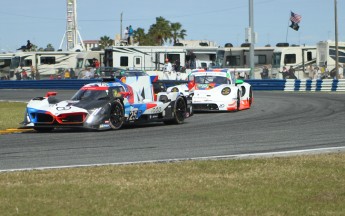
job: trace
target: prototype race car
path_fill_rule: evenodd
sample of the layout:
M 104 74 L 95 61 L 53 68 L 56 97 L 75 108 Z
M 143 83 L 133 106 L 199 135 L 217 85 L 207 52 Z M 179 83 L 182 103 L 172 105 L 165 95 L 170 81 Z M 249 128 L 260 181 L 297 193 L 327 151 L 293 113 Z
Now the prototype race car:
M 55 128 L 65 127 L 67 128 L 78 127 L 98 130 L 119 129 L 125 124 L 135 122 L 140 122 L 161 121 L 167 124 L 180 124 L 184 122 L 185 118 L 189 117 L 192 113 L 191 99 L 178 92 L 159 92 L 155 102 L 151 77 L 143 73 L 142 76 L 136 76 L 122 77 L 121 80 L 114 78 L 110 78 L 83 86 L 70 100 L 60 101 L 56 98 L 56 92 L 48 92 L 45 97 L 37 97 L 31 100 L 27 106 L 24 120 L 21 128 L 32 128 L 40 132 L 45 132 L 53 130 Z
M 185 95 L 190 95 L 192 98 L 193 111 L 235 111 L 249 109 L 253 102 L 253 92 L 250 84 L 246 83 L 240 79 L 236 79 L 235 73 L 239 70 L 231 69 L 215 69 L 207 70 L 200 69 L 194 70 L 189 74 L 189 81 L 188 85 L 181 85 L 168 88 L 167 92 L 179 92 Z

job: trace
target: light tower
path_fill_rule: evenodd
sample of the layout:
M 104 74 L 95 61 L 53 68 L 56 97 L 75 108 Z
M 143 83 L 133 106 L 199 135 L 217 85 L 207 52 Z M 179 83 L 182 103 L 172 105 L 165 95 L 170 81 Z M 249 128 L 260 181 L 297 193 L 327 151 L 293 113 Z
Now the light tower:
M 62 49 L 65 40 L 66 38 L 66 47 L 68 51 L 74 51 L 78 49 L 80 50 L 84 50 L 84 44 L 78 29 L 77 20 L 77 5 L 76 0 L 67 0 L 67 20 L 66 31 L 61 42 L 59 49 Z

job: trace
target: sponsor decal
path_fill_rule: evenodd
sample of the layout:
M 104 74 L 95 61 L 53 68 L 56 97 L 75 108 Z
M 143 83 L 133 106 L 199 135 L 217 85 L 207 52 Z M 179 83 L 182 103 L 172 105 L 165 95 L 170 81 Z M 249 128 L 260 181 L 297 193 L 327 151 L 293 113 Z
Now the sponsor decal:
M 62 111 L 69 110 L 73 107 L 69 106 L 64 106 L 66 107 L 56 107 L 57 112 L 58 111 Z
M 108 124 L 100 124 L 99 128 L 102 129 L 106 128 L 110 128 L 110 125 Z

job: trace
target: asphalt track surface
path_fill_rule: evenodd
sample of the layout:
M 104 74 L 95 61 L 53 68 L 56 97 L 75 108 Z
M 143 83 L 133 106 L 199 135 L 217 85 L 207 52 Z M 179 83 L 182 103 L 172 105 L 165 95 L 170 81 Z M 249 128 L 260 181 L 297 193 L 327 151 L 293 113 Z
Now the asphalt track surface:
M 238 112 L 208 113 L 198 113 L 188 119 L 181 125 L 164 125 L 163 123 L 129 126 L 116 131 L 93 132 L 81 130 L 71 130 L 61 129 L 48 133 L 29 132 L 0 135 L 0 170 L 34 169 L 48 167 L 80 166 L 106 164 L 129 163 L 145 161 L 183 160 L 192 158 L 213 157 L 219 157 L 230 155 L 277 152 L 282 151 L 300 151 L 318 148 L 345 147 L 344 135 L 345 131 L 345 93 L 307 92 L 309 93 L 283 92 L 254 92 L 254 103 L 251 109 Z M 27 101 L 34 96 L 43 96 L 47 90 L 6 90 L 0 89 L 0 100 Z M 75 91 L 59 90 L 57 98 L 68 99 Z

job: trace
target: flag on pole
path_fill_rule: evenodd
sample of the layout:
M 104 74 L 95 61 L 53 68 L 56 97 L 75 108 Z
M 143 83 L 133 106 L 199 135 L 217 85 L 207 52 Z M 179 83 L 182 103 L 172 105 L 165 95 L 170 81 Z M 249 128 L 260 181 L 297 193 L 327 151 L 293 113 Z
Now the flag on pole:
M 299 15 L 295 13 L 294 14 L 291 10 L 291 15 L 290 20 L 294 23 L 298 23 L 296 24 L 300 23 L 301 19 L 302 19 L 301 15 Z
M 298 23 L 300 23 L 302 18 L 302 16 L 292 12 L 291 10 L 291 14 L 290 19 L 291 23 L 290 27 L 296 31 L 300 30 L 299 29 L 299 27 Z
M 298 23 L 291 22 L 293 23 L 289 26 L 296 31 L 300 30 L 299 29 L 299 27 Z

